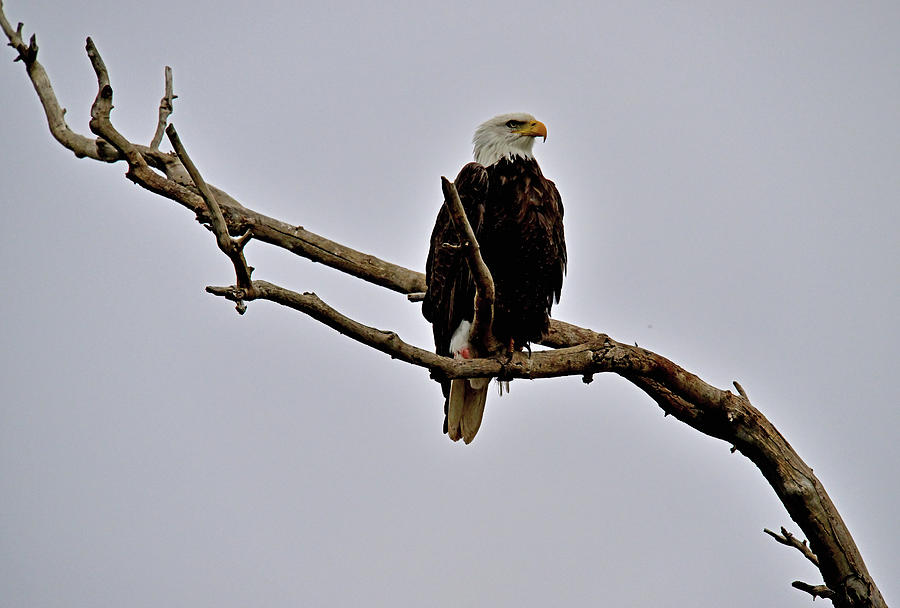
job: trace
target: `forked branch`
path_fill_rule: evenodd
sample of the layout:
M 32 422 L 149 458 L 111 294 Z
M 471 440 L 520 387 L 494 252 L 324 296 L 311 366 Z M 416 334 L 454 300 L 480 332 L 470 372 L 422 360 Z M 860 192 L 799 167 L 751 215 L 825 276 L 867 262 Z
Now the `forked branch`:
M 798 550 L 817 567 L 819 567 L 819 560 L 809 547 L 806 540 L 801 541 L 783 527 L 781 527 L 781 534 L 776 533 L 768 529 L 764 529 L 764 533 L 768 534 L 781 544 L 794 547 Z
M 252 268 L 248 266 L 243 251 L 245 246 L 252 236 L 250 228 L 239 237 L 231 237 L 222 212 L 214 194 L 208 186 L 188 154 L 178 135 L 174 126 L 170 124 L 166 129 L 166 133 L 175 151 L 203 198 L 209 211 L 211 229 L 214 233 L 220 250 L 227 255 L 234 265 L 238 287 L 245 293 L 248 299 L 252 299 L 253 291 L 251 280 Z M 236 299 L 236 310 L 242 315 L 246 310 L 246 306 L 242 299 Z

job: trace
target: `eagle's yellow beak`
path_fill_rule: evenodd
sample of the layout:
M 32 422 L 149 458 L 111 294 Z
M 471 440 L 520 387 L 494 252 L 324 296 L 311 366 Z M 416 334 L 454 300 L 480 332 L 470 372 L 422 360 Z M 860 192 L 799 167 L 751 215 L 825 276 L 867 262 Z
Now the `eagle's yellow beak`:
M 523 135 L 534 137 L 542 136 L 545 142 L 546 140 L 548 131 L 544 123 L 536 120 L 524 124 L 516 133 Z

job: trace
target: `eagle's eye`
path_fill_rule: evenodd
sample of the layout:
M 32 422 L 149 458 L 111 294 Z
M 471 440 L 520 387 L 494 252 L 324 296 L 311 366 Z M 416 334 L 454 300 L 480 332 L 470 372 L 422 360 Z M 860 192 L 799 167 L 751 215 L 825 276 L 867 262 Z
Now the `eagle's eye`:
M 519 128 L 522 124 L 525 124 L 521 121 L 514 120 L 510 120 L 506 122 L 506 126 L 511 129 Z

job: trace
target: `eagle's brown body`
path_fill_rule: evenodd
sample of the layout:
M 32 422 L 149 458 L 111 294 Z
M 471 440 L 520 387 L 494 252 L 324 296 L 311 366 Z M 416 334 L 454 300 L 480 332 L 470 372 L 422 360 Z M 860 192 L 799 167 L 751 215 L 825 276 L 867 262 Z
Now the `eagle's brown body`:
M 502 344 L 512 341 L 516 347 L 529 347 L 530 343 L 540 341 L 549 328 L 549 318 L 552 304 L 559 301 L 567 260 L 563 226 L 563 205 L 555 184 L 544 177 L 535 159 L 503 159 L 487 168 L 489 185 L 481 231 L 477 236 L 485 263 L 491 271 L 495 286 L 493 333 Z

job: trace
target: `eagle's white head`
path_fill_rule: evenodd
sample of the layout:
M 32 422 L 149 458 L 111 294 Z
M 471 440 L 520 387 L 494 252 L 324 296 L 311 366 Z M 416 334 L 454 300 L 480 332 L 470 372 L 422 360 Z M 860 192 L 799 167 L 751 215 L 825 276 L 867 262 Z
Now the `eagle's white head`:
M 541 136 L 546 140 L 547 134 L 547 127 L 528 113 L 511 113 L 497 116 L 486 121 L 477 128 L 473 137 L 475 161 L 484 166 L 489 166 L 504 158 L 522 157 L 526 159 L 533 158 L 532 149 L 535 137 Z

